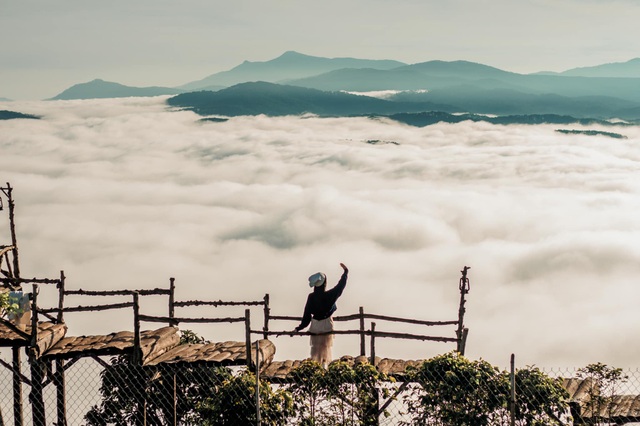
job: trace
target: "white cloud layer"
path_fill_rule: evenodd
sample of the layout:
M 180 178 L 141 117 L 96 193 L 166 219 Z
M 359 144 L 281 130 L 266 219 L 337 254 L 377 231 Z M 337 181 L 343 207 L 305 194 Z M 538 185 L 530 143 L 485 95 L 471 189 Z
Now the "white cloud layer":
M 470 329 L 467 354 L 504 366 L 513 351 L 521 364 L 580 367 L 592 361 L 637 367 L 637 343 L 640 258 L 640 128 L 618 128 L 628 139 L 556 134 L 554 126 L 501 126 L 468 122 L 416 128 L 387 121 L 353 118 L 237 117 L 223 123 L 199 123 L 194 113 L 167 111 L 161 98 L 0 104 L 1 108 L 43 115 L 43 119 L 0 121 L 0 181 L 14 185 L 22 276 L 54 277 L 64 268 L 69 288 L 97 289 L 166 287 L 170 276 L 176 278 L 178 299 L 257 300 L 270 293 L 274 315 L 300 315 L 308 290 L 305 278 L 316 271 L 325 271 L 331 281 L 338 281 L 340 261 L 352 269 L 348 287 L 339 302 L 339 314 L 355 313 L 360 305 L 372 313 L 436 320 L 457 319 L 459 270 L 469 264 L 472 289 L 468 297 L 466 323 Z M 132 328 L 130 312 L 91 315 L 69 314 L 70 334 L 86 334 Z M 431 344 L 382 340 L 377 347 L 378 356 L 423 358 L 454 349 L 454 344 Z M 278 359 L 306 357 L 309 351 L 306 339 L 276 338 Z M 212 340 L 243 339 L 243 326 L 192 327 Z M 377 329 L 454 336 L 453 327 L 441 330 L 393 326 L 378 322 Z M 338 337 L 334 355 L 358 354 L 358 338 Z M 241 310 L 210 309 L 179 315 L 242 315 Z M 167 302 L 161 298 L 145 302 L 144 311 L 163 314 Z M 41 297 L 53 306 L 58 302 L 52 289 L 44 289 Z M 8 241 L 6 209 L 0 222 L 2 242 Z M 294 323 L 275 323 L 272 329 L 293 329 Z M 367 144 L 367 140 L 395 141 L 399 144 Z M 260 311 L 254 310 L 255 328 L 260 328 Z M 344 330 L 358 325 L 338 322 Z M 68 305 L 88 302 L 69 298 Z

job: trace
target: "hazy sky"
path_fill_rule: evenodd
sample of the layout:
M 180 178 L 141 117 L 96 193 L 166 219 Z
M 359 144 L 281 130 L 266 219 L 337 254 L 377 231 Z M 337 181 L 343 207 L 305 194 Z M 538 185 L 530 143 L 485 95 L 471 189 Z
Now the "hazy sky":
M 291 50 L 317 56 L 392 59 L 413 63 L 436 59 L 447 60 L 463 59 L 483 63 L 516 72 L 559 71 L 575 67 L 625 61 L 640 56 L 640 32 L 637 22 L 640 15 L 640 0 L 455 0 L 443 1 L 421 0 L 329 0 L 321 2 L 305 0 L 236 0 L 232 1 L 204 0 L 116 0 L 105 2 L 78 0 L 49 1 L 45 0 L 0 0 L 0 97 L 15 99 L 40 99 L 54 96 L 74 84 L 99 78 L 135 86 L 177 86 L 235 66 L 245 60 L 265 61 Z
M 421 128 L 365 118 L 236 117 L 225 123 L 198 123 L 195 113 L 167 111 L 162 98 L 0 103 L 0 110 L 9 107 L 44 116 L 43 120 L 0 120 L 0 180 L 14 184 L 22 271 L 24 276 L 55 277 L 64 268 L 69 288 L 97 289 L 166 287 L 170 276 L 177 278 L 177 299 L 255 300 L 270 292 L 274 315 L 301 315 L 308 291 L 307 276 L 321 270 L 335 283 L 343 261 L 351 268 L 349 284 L 338 304 L 340 314 L 352 314 L 362 305 L 367 312 L 435 320 L 457 319 L 459 269 L 469 264 L 472 286 L 467 305 L 468 355 L 506 367 L 511 353 L 516 353 L 520 365 L 580 367 L 594 361 L 637 368 L 640 288 L 637 281 L 640 271 L 640 127 L 617 128 L 628 140 L 557 134 L 554 126 L 496 126 L 486 123 L 442 124 Z M 67 315 L 71 336 L 132 328 L 131 311 Z M 378 354 L 384 357 L 425 358 L 454 349 L 454 344 L 379 341 Z M 303 358 L 308 355 L 307 339 L 276 338 L 277 359 Z M 244 328 L 226 325 L 197 328 L 212 340 L 243 340 Z M 337 339 L 336 355 L 358 353 L 357 337 Z M 143 313 L 166 313 L 166 298 L 145 301 Z M 425 330 L 403 325 L 398 331 L 454 336 L 454 328 Z M 0 213 L 0 241 L 8 241 L 6 209 Z M 39 301 L 55 306 L 58 297 L 45 289 Z M 201 316 L 238 315 L 208 308 Z M 293 329 L 294 323 L 279 323 L 271 329 Z M 378 330 L 392 331 L 394 327 L 378 322 Z M 399 143 L 371 145 L 370 139 Z M 68 305 L 88 302 L 68 297 Z

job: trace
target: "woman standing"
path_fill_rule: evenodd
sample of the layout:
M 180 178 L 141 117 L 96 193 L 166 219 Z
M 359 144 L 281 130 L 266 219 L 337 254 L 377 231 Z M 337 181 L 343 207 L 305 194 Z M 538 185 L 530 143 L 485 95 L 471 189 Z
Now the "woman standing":
M 334 329 L 332 315 L 337 310 L 336 301 L 341 295 L 347 283 L 348 269 L 343 263 L 340 263 L 343 273 L 337 285 L 330 290 L 326 290 L 326 274 L 319 272 L 309 277 L 309 286 L 313 288 L 313 292 L 309 294 L 306 303 L 302 320 L 299 326 L 295 328 L 296 333 L 311 324 L 309 332 L 318 334 L 312 335 L 310 340 L 311 350 L 311 359 L 321 364 L 326 367 L 332 359 L 331 351 L 334 337 L 331 333 Z

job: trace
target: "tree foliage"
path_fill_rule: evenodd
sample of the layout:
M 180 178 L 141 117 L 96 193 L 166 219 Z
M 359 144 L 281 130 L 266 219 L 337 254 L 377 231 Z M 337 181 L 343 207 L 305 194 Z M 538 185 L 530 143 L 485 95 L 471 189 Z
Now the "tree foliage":
M 111 358 L 111 365 L 102 371 L 100 391 L 102 398 L 100 404 L 93 406 L 85 416 L 88 426 L 101 426 L 110 424 L 121 425 L 140 424 L 144 418 L 148 426 L 161 426 L 173 423 L 174 391 L 176 396 L 175 414 L 178 423 L 188 425 L 200 425 L 199 414 L 195 408 L 212 393 L 217 391 L 224 380 L 232 376 L 231 371 L 223 367 L 184 366 L 176 367 L 171 365 L 149 366 L 144 367 L 131 363 L 128 354 Z M 180 344 L 201 343 L 205 340 L 187 330 L 182 332 Z
M 198 406 L 197 411 L 202 425 L 237 426 L 242 426 L 252 424 L 257 424 L 256 396 L 256 376 L 252 372 L 245 370 L 236 375 L 231 375 L 225 378 L 216 391 L 209 394 Z M 274 390 L 269 382 L 260 380 L 259 384 L 260 408 L 261 425 L 273 426 L 286 424 L 286 420 L 294 415 L 294 406 L 290 393 L 280 389 Z
M 377 424 L 380 397 L 389 397 L 389 388 L 382 383 L 390 383 L 392 379 L 381 373 L 374 367 L 366 363 L 360 363 L 352 366 L 342 361 L 333 362 L 325 369 L 315 361 L 307 360 L 290 373 L 291 384 L 286 388 L 292 394 L 297 414 L 297 424 L 304 425 L 364 425 Z
M 565 424 L 562 419 L 563 414 L 567 412 L 569 396 L 566 390 L 562 385 L 562 380 L 558 378 L 553 379 L 535 367 L 526 367 L 528 368 L 518 370 L 515 375 L 516 387 L 515 415 L 519 424 L 535 426 L 552 425 L 560 425 Z
M 598 362 L 586 366 L 578 370 L 577 376 L 589 382 L 589 387 L 587 392 L 588 398 L 584 405 L 584 414 L 591 417 L 593 424 L 599 425 L 608 423 L 604 418 L 611 418 L 616 407 L 617 384 L 627 382 L 628 376 L 624 374 L 622 369 L 608 366 L 608 365 Z
M 479 426 L 499 424 L 508 424 L 509 414 L 510 388 L 509 373 L 500 370 L 483 360 L 472 361 L 454 352 L 432 358 L 409 372 L 409 378 L 414 384 L 410 392 L 406 393 L 404 399 L 412 418 L 411 425 L 442 425 Z M 517 424 L 530 426 L 563 424 L 560 419 L 568 409 L 568 396 L 559 380 L 550 378 L 536 368 L 529 367 L 517 371 L 515 379 L 516 383 L 515 419 Z
M 9 291 L 0 291 L 0 319 L 11 314 L 18 314 L 22 312 L 20 307 L 19 300 L 12 296 Z
M 410 372 L 410 380 L 418 385 L 404 399 L 413 418 L 413 424 L 428 425 L 446 425 L 453 424 L 461 426 L 467 425 L 480 426 L 489 425 L 491 420 L 499 410 L 505 406 L 505 396 L 508 390 L 508 381 L 490 364 L 484 360 L 472 361 L 456 353 L 450 353 L 429 359 Z

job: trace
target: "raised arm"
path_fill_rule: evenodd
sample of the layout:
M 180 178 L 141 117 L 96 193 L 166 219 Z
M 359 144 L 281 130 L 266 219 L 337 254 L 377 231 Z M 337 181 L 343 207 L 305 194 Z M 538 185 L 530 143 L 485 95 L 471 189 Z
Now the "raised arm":
M 342 263 L 339 263 L 343 270 L 343 273 L 338 283 L 335 287 L 330 290 L 327 291 L 327 293 L 330 293 L 332 297 L 336 298 L 340 297 L 345 287 L 346 287 L 348 275 L 349 270 L 348 270 L 347 266 Z

